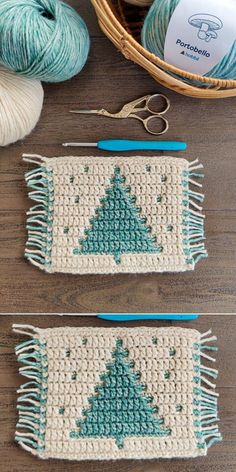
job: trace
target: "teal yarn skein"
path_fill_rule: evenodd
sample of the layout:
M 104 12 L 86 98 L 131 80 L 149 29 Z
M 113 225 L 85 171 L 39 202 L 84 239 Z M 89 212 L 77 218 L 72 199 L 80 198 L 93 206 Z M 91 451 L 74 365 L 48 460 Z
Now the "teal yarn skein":
M 87 61 L 90 45 L 90 40 L 88 31 L 84 21 L 75 10 L 65 3 L 59 0 L 0 0 L 0 63 L 9 69 L 21 75 L 41 80 L 47 82 L 59 82 L 67 80 L 79 73 Z
M 142 44 L 147 50 L 164 60 L 164 48 L 167 31 L 170 20 L 180 0 L 155 0 L 146 17 L 143 25 L 141 37 Z M 223 60 L 204 76 L 208 77 L 232 80 L 236 79 L 236 33 L 235 35 L 235 41 L 229 53 L 223 58 Z M 191 84 L 196 84 L 203 87 L 210 86 L 199 82 L 195 82 L 182 77 L 180 78 L 184 81 Z M 180 77 L 176 74 L 170 74 L 176 77 Z

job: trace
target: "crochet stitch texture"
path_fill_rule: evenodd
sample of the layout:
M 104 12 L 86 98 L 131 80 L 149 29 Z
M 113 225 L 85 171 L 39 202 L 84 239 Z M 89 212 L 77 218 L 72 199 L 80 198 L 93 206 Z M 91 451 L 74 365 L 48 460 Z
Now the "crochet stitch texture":
M 38 156 L 24 158 L 40 166 L 26 174 L 27 185 L 33 190 L 28 195 L 38 203 L 29 210 L 27 223 L 28 235 L 26 256 L 32 263 L 49 272 L 64 272 L 77 274 L 96 273 L 114 273 L 125 272 L 138 273 L 194 270 L 196 262 L 208 255 L 204 246 L 204 216 L 199 202 L 203 201 L 203 194 L 195 190 L 202 185 L 196 180 L 203 175 L 198 171 L 202 166 L 196 161 L 190 164 L 185 159 L 169 157 L 74 157 L 46 158 Z
M 212 379 L 217 377 L 217 370 L 203 365 L 204 358 L 215 360 L 205 352 L 217 349 L 210 345 L 216 338 L 208 332 L 202 335 L 196 330 L 179 328 L 63 328 L 41 329 L 30 326 L 14 325 L 14 331 L 30 336 L 31 340 L 21 343 L 16 349 L 18 359 L 23 365 L 19 372 L 30 380 L 19 388 L 18 406 L 19 420 L 17 425 L 16 440 L 23 448 L 43 459 L 54 458 L 77 460 L 99 460 L 129 458 L 149 458 L 194 457 L 206 455 L 208 447 L 222 439 L 218 428 L 217 397 Z

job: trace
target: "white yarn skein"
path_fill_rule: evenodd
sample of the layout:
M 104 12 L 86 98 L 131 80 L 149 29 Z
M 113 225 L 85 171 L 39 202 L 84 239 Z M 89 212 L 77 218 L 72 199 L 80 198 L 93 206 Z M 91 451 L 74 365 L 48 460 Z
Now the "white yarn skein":
M 40 81 L 31 79 L 18 75 L 0 66 L 0 146 L 6 146 L 19 140 L 22 139 L 32 131 L 38 122 L 41 112 L 43 104 L 44 92 Z

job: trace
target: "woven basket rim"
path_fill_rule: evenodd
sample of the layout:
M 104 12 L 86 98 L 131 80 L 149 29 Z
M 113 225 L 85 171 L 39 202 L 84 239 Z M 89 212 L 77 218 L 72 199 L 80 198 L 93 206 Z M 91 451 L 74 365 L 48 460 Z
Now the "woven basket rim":
M 110 4 L 112 0 L 91 0 L 91 1 L 95 8 L 99 18 L 108 33 L 106 22 L 109 18 L 114 23 L 112 24 L 113 28 L 120 37 L 119 39 L 113 37 L 113 40 L 117 40 L 117 46 L 120 47 L 124 55 L 127 56 L 127 48 L 129 44 L 132 47 L 153 64 L 165 71 L 171 72 L 180 76 L 181 77 L 215 86 L 213 90 L 218 90 L 222 88 L 236 88 L 236 80 L 230 80 L 211 77 L 207 77 L 191 73 L 178 68 L 166 62 L 144 48 L 125 28 L 119 21 Z M 199 87 L 183 83 L 181 79 L 176 79 L 178 82 L 186 87 L 199 90 Z

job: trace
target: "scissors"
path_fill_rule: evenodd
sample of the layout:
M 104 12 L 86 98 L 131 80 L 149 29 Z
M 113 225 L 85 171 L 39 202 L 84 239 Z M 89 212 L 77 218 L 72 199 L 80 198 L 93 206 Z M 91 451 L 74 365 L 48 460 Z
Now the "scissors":
M 95 114 L 118 119 L 131 118 L 137 119 L 142 122 L 144 127 L 148 133 L 155 135 L 161 135 L 167 132 L 169 128 L 169 124 L 163 115 L 169 110 L 170 106 L 170 101 L 165 95 L 161 94 L 155 94 L 153 95 L 147 95 L 135 100 L 128 103 L 117 113 L 111 113 L 104 109 L 96 110 L 71 110 L 70 113 L 83 114 Z M 137 114 L 141 112 L 146 112 L 150 113 L 150 116 L 143 118 Z M 160 111 L 160 100 L 164 102 L 164 107 Z M 162 123 L 162 128 L 160 131 L 160 120 Z

